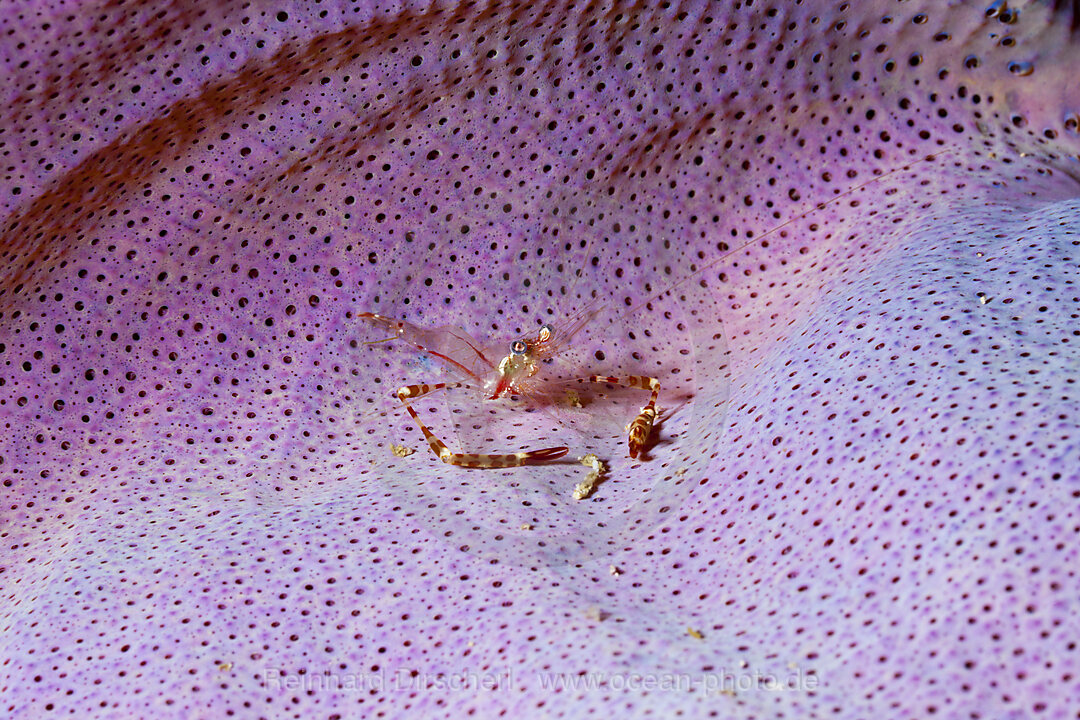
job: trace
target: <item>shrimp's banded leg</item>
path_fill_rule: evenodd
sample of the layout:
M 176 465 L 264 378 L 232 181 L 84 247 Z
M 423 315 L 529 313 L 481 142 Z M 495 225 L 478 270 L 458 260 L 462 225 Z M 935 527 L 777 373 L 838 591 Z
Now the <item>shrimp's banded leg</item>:
M 563 457 L 568 451 L 568 447 L 557 447 L 507 454 L 488 454 L 454 453 L 437 437 L 431 432 L 408 401 L 441 389 L 460 387 L 461 383 L 436 383 L 434 384 L 420 384 L 401 387 L 396 391 L 396 395 L 410 415 L 419 426 L 434 454 L 444 463 L 469 468 L 502 468 L 541 463 Z
M 660 384 L 658 380 L 652 377 L 636 375 L 630 375 L 622 377 L 600 376 L 594 375 L 589 378 L 590 382 L 614 384 L 632 388 L 638 388 L 651 390 L 651 395 L 649 400 L 628 428 L 628 444 L 630 457 L 636 459 L 649 437 L 657 414 L 655 406 L 660 389 Z

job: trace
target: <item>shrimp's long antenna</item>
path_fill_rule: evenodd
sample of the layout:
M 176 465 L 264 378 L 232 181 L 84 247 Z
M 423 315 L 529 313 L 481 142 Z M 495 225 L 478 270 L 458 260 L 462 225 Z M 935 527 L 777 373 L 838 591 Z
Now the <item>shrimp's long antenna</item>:
M 421 351 L 429 354 L 455 366 L 475 380 L 479 379 L 476 374 L 459 362 L 442 353 L 428 349 L 424 349 Z
M 575 335 L 588 325 L 597 315 L 604 311 L 605 305 L 597 299 L 592 301 L 582 310 L 574 316 L 570 317 L 568 326 L 556 328 L 554 340 L 550 348 L 544 355 L 549 356 L 557 354 L 573 339 Z
M 367 345 L 371 345 L 383 343 L 398 339 L 397 335 L 380 340 L 374 341 L 365 341 L 360 344 Z
M 449 334 L 467 345 L 477 356 L 481 360 L 493 369 L 495 367 L 494 363 L 485 356 L 469 339 L 463 337 L 451 331 Z

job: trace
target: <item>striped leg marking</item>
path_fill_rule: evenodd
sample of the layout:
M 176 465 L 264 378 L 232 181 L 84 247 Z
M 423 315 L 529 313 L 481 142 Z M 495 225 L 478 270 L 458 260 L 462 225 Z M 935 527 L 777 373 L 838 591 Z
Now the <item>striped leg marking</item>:
M 460 387 L 461 383 L 437 383 L 412 385 L 398 388 L 396 396 L 419 426 L 434 454 L 444 463 L 469 468 L 503 468 L 542 463 L 562 457 L 568 452 L 568 447 L 556 447 L 539 450 L 505 454 L 488 454 L 454 453 L 437 437 L 428 428 L 408 401 L 423 396 L 440 389 Z
M 649 376 L 632 375 L 621 377 L 600 376 L 594 375 L 589 378 L 590 382 L 614 384 L 626 387 L 651 390 L 651 395 L 648 402 L 641 410 L 639 414 L 629 426 L 628 438 L 629 454 L 631 458 L 637 458 L 650 434 L 657 414 L 655 405 L 660 389 L 660 384 L 658 380 Z

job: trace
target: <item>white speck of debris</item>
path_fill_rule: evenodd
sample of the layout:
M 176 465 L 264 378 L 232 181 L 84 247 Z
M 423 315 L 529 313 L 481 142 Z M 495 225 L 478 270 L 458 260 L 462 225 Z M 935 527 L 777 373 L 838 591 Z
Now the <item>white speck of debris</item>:
M 413 448 L 403 445 L 391 444 L 392 453 L 396 456 L 402 458 L 406 457 L 416 452 Z
M 618 576 L 622 573 L 617 566 L 613 565 L 609 565 L 609 573 L 613 576 Z
M 521 530 L 530 530 L 533 528 L 532 524 L 528 523 L 523 523 L 520 527 Z
M 581 500 L 587 498 L 592 492 L 601 476 L 606 470 L 604 463 L 599 460 L 595 454 L 590 453 L 579 459 L 581 464 L 592 468 L 583 480 L 574 488 L 573 494 L 574 500 Z
M 590 620 L 597 622 L 601 622 L 606 618 L 607 614 L 602 611 L 598 606 L 591 606 L 585 609 L 585 616 Z

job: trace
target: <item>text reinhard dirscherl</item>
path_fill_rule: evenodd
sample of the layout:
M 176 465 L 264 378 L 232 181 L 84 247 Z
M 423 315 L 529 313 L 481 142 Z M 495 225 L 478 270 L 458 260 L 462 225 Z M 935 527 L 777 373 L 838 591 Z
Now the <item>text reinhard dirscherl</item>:
M 576 673 L 539 672 L 535 674 L 536 681 L 544 690 L 575 691 L 604 691 L 699 692 L 709 696 L 738 694 L 754 691 L 779 692 L 803 692 L 816 690 L 820 684 L 820 677 L 793 668 L 780 674 L 747 669 L 732 672 L 722 668 L 714 672 L 691 673 L 582 672 Z M 308 672 L 288 673 L 275 668 L 266 671 L 263 683 L 267 689 L 284 692 L 368 692 L 404 691 L 413 692 L 485 692 L 510 690 L 515 687 L 514 674 L 509 668 L 501 671 L 452 671 L 430 672 L 402 668 L 395 671 L 382 670 L 363 673 L 325 671 L 317 673 Z

